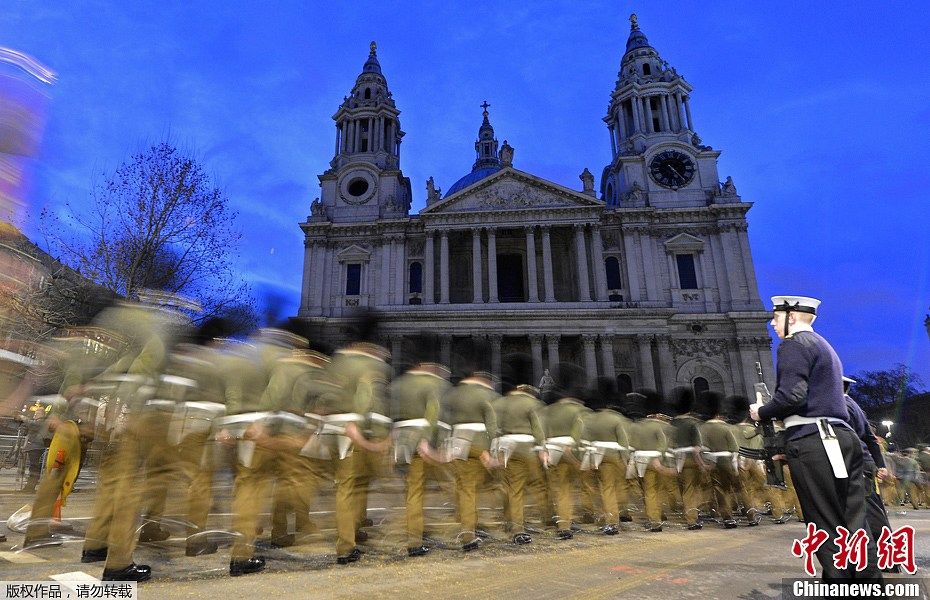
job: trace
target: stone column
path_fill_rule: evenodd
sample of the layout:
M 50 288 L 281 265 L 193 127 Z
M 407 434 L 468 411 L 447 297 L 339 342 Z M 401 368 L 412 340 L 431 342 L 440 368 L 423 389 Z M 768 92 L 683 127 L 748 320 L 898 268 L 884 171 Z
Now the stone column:
M 655 132 L 653 126 L 653 115 L 651 107 L 651 102 L 650 97 L 646 97 L 642 100 L 644 100 L 646 120 L 647 120 L 647 126 L 646 131 L 650 133 Z
M 674 111 L 675 119 L 676 132 L 680 132 L 683 128 L 681 111 L 682 105 L 682 98 L 680 92 L 676 92 L 674 95 L 675 109 Z
M 378 296 L 380 304 L 387 305 L 391 304 L 390 288 L 391 252 L 392 242 L 387 238 L 382 238 L 381 253 L 381 282 Z
M 405 285 L 407 273 L 405 255 L 405 238 L 399 236 L 394 239 L 392 251 L 395 261 L 395 278 L 394 276 L 395 288 L 394 303 L 398 305 L 403 305 L 407 303 L 406 294 L 406 285 Z
M 606 279 L 606 268 L 604 263 L 603 248 L 603 241 L 601 235 L 601 230 L 599 224 L 593 224 L 591 228 L 592 253 L 593 257 L 593 267 L 595 283 L 595 299 L 599 301 L 607 301 L 608 297 L 608 293 Z
M 661 110 L 661 123 L 664 131 L 671 131 L 670 117 L 668 108 L 667 95 L 663 94 L 659 96 L 660 100 Z
M 482 261 L 481 244 L 481 234 L 480 229 L 472 229 L 472 263 L 473 297 L 473 303 L 483 303 L 482 284 L 482 270 L 481 265 Z
M 321 314 L 325 314 L 327 309 L 331 304 L 331 286 L 333 266 L 332 265 L 332 248 L 329 240 L 321 241 L 321 246 L 323 250 L 323 260 L 321 261 L 323 266 L 318 276 L 321 280 L 320 287 L 320 298 Z
M 543 336 L 540 334 L 530 334 L 529 337 L 533 367 L 533 381 L 529 383 L 535 386 L 538 386 L 543 374 L 542 345 L 542 340 Z
M 615 129 L 612 125 L 609 128 L 610 140 L 611 142 L 612 156 L 616 156 L 618 151 L 617 146 L 617 137 Z M 338 137 L 337 139 L 337 146 L 338 144 Z
M 440 362 L 445 366 L 451 370 L 452 366 L 452 339 L 451 335 L 442 335 L 440 338 Z
M 559 345 L 560 337 L 557 333 L 550 335 L 546 335 L 545 338 L 547 346 L 548 358 L 548 367 L 550 370 L 555 368 L 555 367 L 559 362 Z
M 656 390 L 656 381 L 652 353 L 652 340 L 653 336 L 648 334 L 638 334 L 636 337 L 638 344 L 640 356 L 641 379 L 642 385 L 645 389 Z
M 423 295 L 425 304 L 434 304 L 434 237 L 432 231 L 427 231 L 424 250 L 424 268 Z
M 392 334 L 390 338 L 393 372 L 395 376 L 400 375 L 400 368 L 402 349 L 403 335 Z
M 671 349 L 670 336 L 663 335 L 658 337 L 657 340 L 659 363 L 659 374 L 660 390 L 662 394 L 667 396 L 671 390 L 675 377 L 674 369 L 675 371 L 674 361 Z
M 740 364 L 742 369 L 744 384 L 745 394 L 753 403 L 755 398 L 754 385 L 757 379 L 757 375 L 755 369 L 755 363 L 758 359 L 758 354 L 755 345 L 755 339 L 747 337 L 740 337 L 738 340 Z
M 608 334 L 601 334 L 600 338 L 602 370 L 602 375 L 610 378 L 614 381 L 616 378 L 616 369 L 614 360 L 613 343 L 613 336 Z
M 635 231 L 631 229 L 625 229 L 622 231 L 624 248 L 623 257 L 626 265 L 626 269 L 628 276 L 629 292 L 628 301 L 635 302 L 641 300 L 641 292 L 639 275 L 642 269 L 642 264 L 636 262 L 636 243 L 635 236 L 637 235 Z
M 448 232 L 444 230 L 441 232 L 440 245 L 440 304 L 449 304 L 449 247 Z
M 535 227 L 531 226 L 526 229 L 527 277 L 528 275 L 528 301 L 532 303 L 539 302 L 536 257 L 535 234 Z
M 553 273 L 552 264 L 552 257 L 549 226 L 541 226 L 542 235 L 544 272 L 545 302 L 555 302 Z
M 647 234 L 646 235 L 638 234 L 639 245 L 643 258 L 643 271 L 645 276 L 647 296 L 648 301 L 659 301 L 657 281 L 657 274 L 654 262 L 654 245 L 651 236 Z
M 586 375 L 590 383 L 598 377 L 597 361 L 595 349 L 597 334 L 583 334 L 582 339 L 585 365 Z
M 488 238 L 488 269 L 489 291 L 489 303 L 498 303 L 497 269 L 496 254 L 496 230 L 492 228 L 488 228 L 487 232 Z
M 491 348 L 491 371 L 496 389 L 500 392 L 500 387 L 499 385 L 501 373 L 501 357 L 502 335 L 498 334 L 491 334 L 488 337 Z
M 316 267 L 313 263 L 314 257 L 315 244 L 310 242 L 309 240 L 305 240 L 304 244 L 305 246 L 303 272 L 301 288 L 301 300 L 300 311 L 306 311 L 312 303 L 312 284 L 313 280 L 310 275 L 311 266 Z
M 336 133 L 335 148 L 334 155 L 337 156 L 340 154 L 340 147 L 342 128 L 341 130 L 341 124 L 336 127 Z
M 590 290 L 589 286 L 587 253 L 585 239 L 584 224 L 574 224 L 575 238 L 576 263 L 578 272 L 579 286 L 579 301 L 583 302 L 587 302 L 591 300 Z
M 693 132 L 694 131 L 693 126 L 691 113 L 690 108 L 689 96 L 684 96 L 684 105 L 686 113 L 687 125 L 688 129 Z
M 761 302 L 758 290 L 758 285 L 754 269 L 752 256 L 748 236 L 748 226 L 741 224 L 737 226 L 737 237 L 739 242 L 749 294 L 749 300 L 752 302 Z
M 355 120 L 353 125 L 354 133 L 353 148 L 353 152 L 358 152 L 360 148 L 361 129 L 360 124 L 360 120 Z
M 739 346 L 736 339 L 729 339 L 726 344 L 729 361 L 730 372 L 735 393 L 740 393 L 740 390 L 745 390 L 746 388 L 744 381 L 739 353 Z M 755 396 L 748 396 L 750 403 L 755 403 Z

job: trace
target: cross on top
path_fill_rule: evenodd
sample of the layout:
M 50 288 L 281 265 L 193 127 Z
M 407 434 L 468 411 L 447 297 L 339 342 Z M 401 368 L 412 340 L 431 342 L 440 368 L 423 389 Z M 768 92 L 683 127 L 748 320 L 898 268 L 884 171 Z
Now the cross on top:
M 484 110 L 484 112 L 487 112 L 487 108 L 491 105 L 485 100 L 482 105 L 480 105 Z

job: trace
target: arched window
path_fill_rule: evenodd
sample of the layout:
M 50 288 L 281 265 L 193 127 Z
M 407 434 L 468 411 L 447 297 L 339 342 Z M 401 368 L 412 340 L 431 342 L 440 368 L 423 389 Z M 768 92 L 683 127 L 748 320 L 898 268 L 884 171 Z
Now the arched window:
M 649 64 L 645 63 L 643 65 L 643 76 L 647 76 L 651 75 L 651 68 Z
M 622 284 L 620 266 L 617 257 L 612 256 L 605 259 L 605 266 L 607 281 L 607 286 L 608 290 L 622 289 Z
M 708 381 L 702 377 L 698 377 L 693 380 L 693 388 L 695 396 L 699 396 L 702 392 L 709 391 L 710 387 Z
M 627 374 L 624 373 L 617 376 L 616 379 L 619 392 L 622 398 L 628 393 L 632 392 L 633 387 L 631 377 Z
M 422 293 L 422 264 L 419 262 L 412 262 L 409 267 L 409 278 L 408 285 L 410 293 Z
M 364 94 L 364 98 L 367 99 L 371 99 L 371 90 L 370 88 L 366 88 Z

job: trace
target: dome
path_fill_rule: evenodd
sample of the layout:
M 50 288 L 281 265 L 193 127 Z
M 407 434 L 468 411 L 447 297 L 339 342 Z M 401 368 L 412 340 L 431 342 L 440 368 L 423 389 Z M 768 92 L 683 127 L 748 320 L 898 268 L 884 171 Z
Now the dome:
M 502 166 L 495 166 L 480 168 L 472 171 L 461 178 L 452 185 L 443 197 L 447 197 L 463 189 L 468 187 L 489 176 L 501 170 Z

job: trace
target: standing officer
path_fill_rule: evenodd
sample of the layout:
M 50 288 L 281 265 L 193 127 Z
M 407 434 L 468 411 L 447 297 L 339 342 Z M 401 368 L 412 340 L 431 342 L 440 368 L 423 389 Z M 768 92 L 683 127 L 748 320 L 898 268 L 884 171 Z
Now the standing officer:
M 772 298 L 774 312 L 771 325 L 782 342 L 777 351 L 776 388 L 770 401 L 764 405 L 754 404 L 751 409 L 752 419 L 782 419 L 787 429 L 786 454 L 793 481 L 806 521 L 827 532 L 830 538 L 816 551 L 825 580 L 863 577 L 853 568 L 838 570 L 832 562 L 838 549 L 833 536 L 840 525 L 852 533 L 865 526 L 865 498 L 862 449 L 856 434 L 846 425 L 847 411 L 843 395 L 841 362 L 830 344 L 812 328 L 820 301 L 809 297 L 777 296 Z M 874 541 L 870 553 L 874 558 Z

